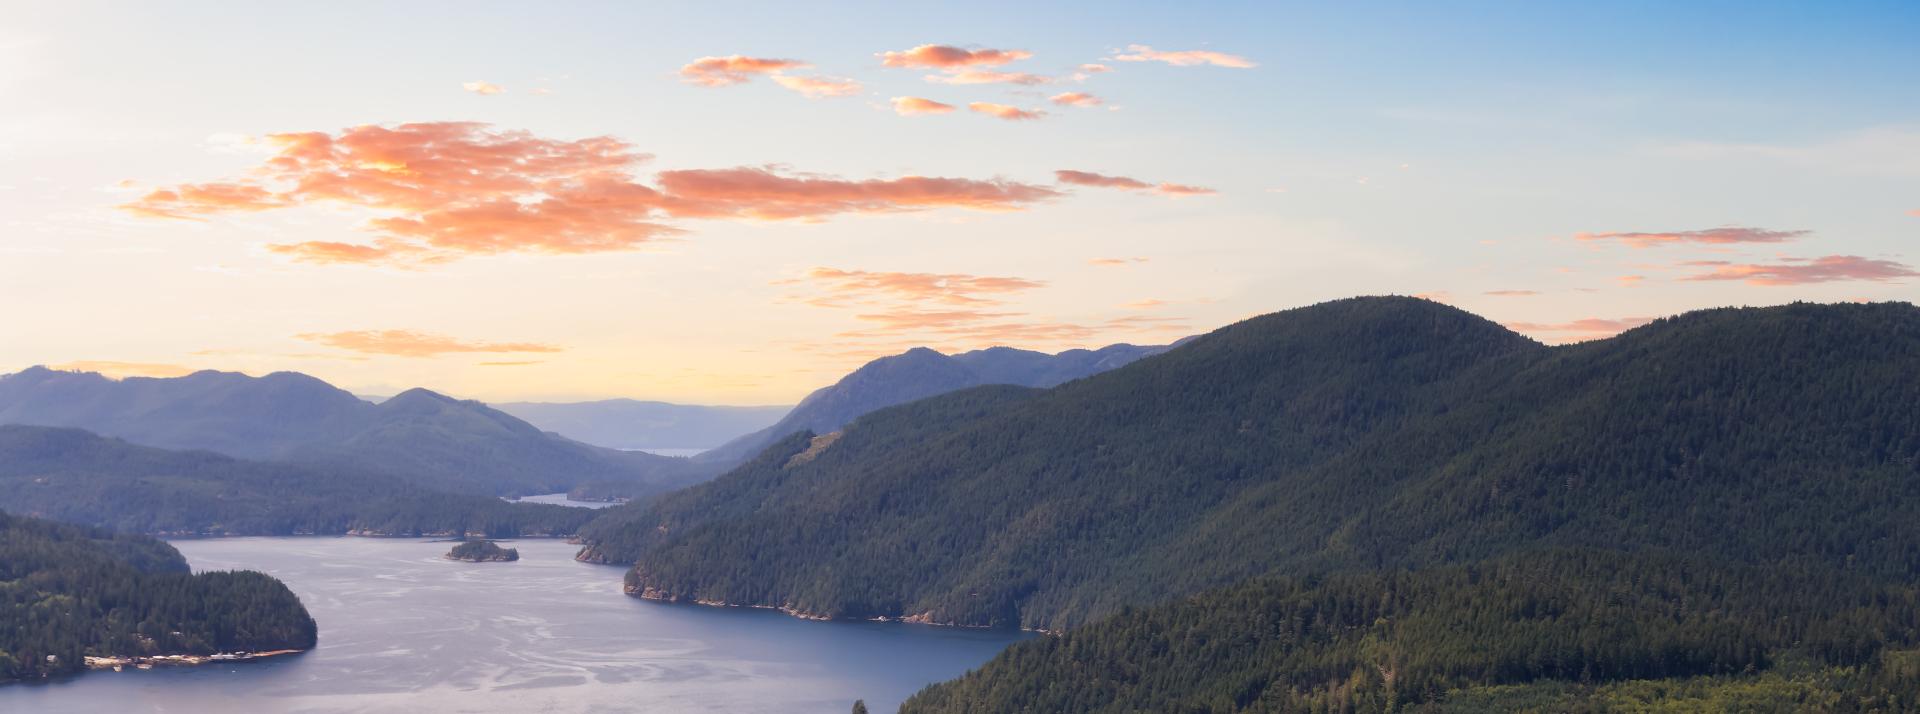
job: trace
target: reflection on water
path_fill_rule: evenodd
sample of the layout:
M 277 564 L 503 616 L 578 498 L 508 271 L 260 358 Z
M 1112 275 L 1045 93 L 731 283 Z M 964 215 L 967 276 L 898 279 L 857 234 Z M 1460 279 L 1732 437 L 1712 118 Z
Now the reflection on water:
M 551 540 L 516 540 L 522 559 L 514 563 L 464 563 L 443 560 L 449 543 L 411 539 L 323 538 L 244 538 L 175 542 L 197 570 L 257 568 L 282 579 L 300 595 L 321 626 L 320 646 L 313 652 L 275 660 L 184 669 L 94 673 L 51 685 L 0 687 L 0 712 L 702 712 L 846 712 L 855 698 L 865 698 L 875 711 L 888 711 L 925 684 L 954 677 L 984 662 L 1021 635 L 895 624 L 806 622 L 767 611 L 658 604 L 620 594 L 621 569 L 573 562 L 574 546 Z

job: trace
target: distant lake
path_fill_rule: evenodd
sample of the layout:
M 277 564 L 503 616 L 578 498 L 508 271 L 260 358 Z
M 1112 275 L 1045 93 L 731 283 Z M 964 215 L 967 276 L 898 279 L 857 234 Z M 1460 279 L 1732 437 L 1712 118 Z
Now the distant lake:
M 556 493 L 521 497 L 518 502 L 549 504 L 596 509 L 604 508 L 621 504 L 615 502 L 593 501 L 577 501 L 569 499 L 567 493 Z
M 709 450 L 706 448 L 642 448 L 640 449 L 623 449 L 630 451 L 639 451 L 662 456 L 677 457 L 692 457 Z
M 321 626 L 317 650 L 283 659 L 192 668 L 93 672 L 57 684 L 0 686 L 0 712 L 384 712 L 560 712 L 847 712 L 855 698 L 865 698 L 874 712 L 890 712 L 921 687 L 974 669 L 1023 635 L 889 623 L 803 621 L 770 611 L 663 604 L 623 596 L 620 568 L 574 562 L 575 546 L 551 539 L 510 542 L 523 556 L 517 563 L 460 563 L 441 559 L 451 544 L 426 539 L 310 538 L 193 539 L 174 543 L 197 570 L 257 569 L 281 578 L 301 597 Z

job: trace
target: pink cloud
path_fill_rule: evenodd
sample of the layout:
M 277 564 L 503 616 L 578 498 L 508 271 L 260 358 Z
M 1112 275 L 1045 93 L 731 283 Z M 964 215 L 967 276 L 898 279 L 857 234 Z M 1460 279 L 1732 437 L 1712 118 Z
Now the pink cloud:
M 1045 287 L 1045 282 L 1016 277 L 955 274 L 863 271 L 816 267 L 809 272 L 808 278 L 822 286 L 829 295 L 827 300 L 816 300 L 812 303 L 822 306 L 872 302 L 877 299 L 898 300 L 912 302 L 935 302 L 956 305 L 983 305 L 1000 304 L 996 296 Z
M 1695 261 L 1689 265 L 1712 266 L 1714 270 L 1682 278 L 1691 281 L 1740 280 L 1752 285 L 1781 286 L 1856 280 L 1882 282 L 1920 276 L 1912 267 L 1892 261 L 1844 255 L 1832 255 L 1816 258 L 1783 258 L 1779 264 L 1736 264 L 1723 261 Z
M 1089 264 L 1097 267 L 1119 267 L 1148 262 L 1149 259 L 1145 257 L 1131 257 L 1129 258 L 1095 258 L 1088 261 Z
M 1164 182 L 1156 184 L 1125 176 L 1113 176 L 1074 170 L 1057 170 L 1055 174 L 1058 181 L 1064 184 L 1131 190 L 1149 191 L 1173 197 L 1208 195 L 1218 193 L 1213 189 L 1202 187 Z
M 1127 54 L 1119 54 L 1112 58 L 1117 61 L 1136 62 L 1158 61 L 1177 66 L 1188 66 L 1209 65 L 1232 68 L 1256 68 L 1256 63 L 1244 57 L 1206 50 L 1166 51 L 1155 50 L 1147 45 L 1128 45 Z
M 1046 113 L 1036 110 L 1024 110 L 1013 106 L 986 102 L 974 102 L 967 105 L 971 111 L 990 115 L 1000 119 L 1012 121 L 1033 120 L 1044 117 Z
M 506 91 L 504 87 L 489 82 L 481 81 L 472 81 L 461 84 L 464 90 L 477 94 L 484 95 L 494 95 L 503 93 Z
M 790 59 L 757 58 L 740 55 L 702 57 L 682 67 L 679 73 L 685 82 L 708 87 L 719 87 L 749 82 L 755 75 L 768 75 L 787 70 L 807 67 L 807 63 Z
M 1014 210 L 1060 195 L 1053 189 L 997 179 L 983 180 L 910 176 L 901 178 L 854 181 L 822 177 L 780 175 L 769 169 L 744 167 L 731 169 L 666 171 L 658 174 L 657 182 L 666 195 L 661 207 L 669 216 L 701 218 L 749 218 L 767 220 L 820 217 L 843 213 L 893 213 L 944 207 L 958 207 L 982 210 Z
M 1054 95 L 1048 99 L 1053 103 L 1065 106 L 1086 107 L 1100 106 L 1104 101 L 1093 95 L 1082 92 L 1068 92 Z
M 1641 275 L 1625 275 L 1620 276 L 1615 279 L 1618 284 L 1623 287 L 1633 287 L 1638 285 L 1645 280 L 1645 276 Z
M 1609 337 L 1624 331 L 1650 323 L 1654 319 L 1647 317 L 1613 318 L 1585 318 L 1559 323 L 1509 322 L 1503 324 L 1506 328 L 1523 333 L 1570 333 L 1558 335 L 1554 341 L 1579 341 Z
M 917 97 L 893 97 L 890 102 L 898 115 L 907 116 L 950 113 L 956 110 L 955 106 L 923 98 Z
M 1010 84 L 1028 86 L 1051 83 L 1051 78 L 1035 74 L 1016 72 L 1002 72 L 978 70 L 964 70 L 941 75 L 929 75 L 924 78 L 929 82 L 953 85 Z
M 453 353 L 552 353 L 562 351 L 558 346 L 534 343 L 497 343 L 465 341 L 450 337 L 410 330 L 366 330 L 329 333 L 307 333 L 296 336 L 301 339 L 341 349 L 362 353 L 421 358 Z
M 366 227 L 378 235 L 369 243 L 314 241 L 269 246 L 271 250 L 307 262 L 418 265 L 499 253 L 586 253 L 625 250 L 683 232 L 658 221 L 664 218 L 818 219 L 842 213 L 894 213 L 952 207 L 980 210 L 1017 210 L 1061 195 L 1053 188 L 1010 181 L 913 176 L 859 181 L 809 175 L 787 175 L 768 167 L 670 171 L 657 174 L 658 188 L 635 181 L 632 171 L 651 157 L 614 138 L 599 137 L 570 141 L 546 139 L 515 131 L 494 131 L 477 122 L 357 126 L 335 134 L 315 132 L 271 135 L 265 141 L 279 150 L 244 179 L 155 189 L 120 208 L 142 217 L 195 220 L 211 215 L 330 203 L 375 211 Z
M 1585 232 L 1574 234 L 1577 241 L 1618 241 L 1636 248 L 1648 248 L 1666 245 L 1685 244 L 1732 244 L 1781 243 L 1811 235 L 1811 230 L 1772 230 L 1734 226 L 1726 226 L 1712 229 L 1660 232 Z
M 810 99 L 851 96 L 859 93 L 863 87 L 857 82 L 849 79 L 805 76 L 774 75 L 770 78 L 781 86 L 799 93 Z
M 1529 290 L 1517 290 L 1509 289 L 1507 290 L 1498 290 L 1486 291 L 1484 295 L 1504 297 L 1516 297 L 1535 296 L 1539 294 L 1537 291 Z
M 991 49 L 969 50 L 947 45 L 924 44 L 905 51 L 889 51 L 880 54 L 883 66 L 902 68 L 932 68 L 945 69 L 975 66 L 997 66 L 1030 57 L 1032 53 L 1021 50 L 1005 50 Z

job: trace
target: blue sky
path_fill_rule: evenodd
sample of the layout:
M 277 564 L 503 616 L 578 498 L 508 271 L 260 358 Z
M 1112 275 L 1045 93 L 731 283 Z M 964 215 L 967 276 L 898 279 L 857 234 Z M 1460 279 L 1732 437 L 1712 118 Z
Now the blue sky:
M 0 323 L 0 372 L 42 362 L 156 375 L 189 369 L 302 370 L 366 392 L 421 385 L 489 399 L 627 396 L 730 403 L 787 402 L 869 358 L 919 343 L 954 350 L 1004 343 L 1039 349 L 1167 340 L 1260 313 L 1361 293 L 1427 294 L 1552 342 L 1595 338 L 1657 316 L 1710 306 L 1813 300 L 1913 300 L 1920 214 L 1920 8 L 1911 3 L 1649 3 L 839 4 L 355 4 L 327 5 L 8 3 L 0 43 L 0 301 L 36 307 Z M 484 122 L 464 138 L 485 143 L 515 133 L 558 145 L 603 136 L 652 159 L 620 170 L 646 191 L 670 171 L 705 177 L 747 166 L 778 177 L 888 183 L 918 175 L 1032 188 L 1055 195 L 1015 205 L 869 204 L 768 219 L 765 205 L 731 202 L 727 218 L 652 204 L 638 208 L 678 233 L 609 248 L 555 250 L 462 231 L 468 247 L 346 264 L 306 259 L 272 245 L 379 243 L 379 220 L 428 216 L 445 207 L 317 199 L 261 172 L 281 149 L 269 135 L 318 131 L 343 141 L 357 126 Z M 1025 51 L 1030 57 L 978 68 L 1048 77 L 1038 85 L 934 83 L 960 69 L 884 67 L 878 55 L 925 45 Z M 212 183 L 257 185 L 274 206 L 200 206 L 168 218 L 128 210 L 156 192 Z M 718 88 L 687 83 L 680 69 L 700 57 L 799 59 L 809 65 Z M 1253 67 L 1115 61 L 1134 45 L 1244 57 Z M 846 96 L 810 98 L 776 84 L 776 75 L 852 81 Z M 891 99 L 918 96 L 957 107 L 945 115 L 900 116 Z M 1060 169 L 1138 180 L 1134 189 L 1062 183 Z M 978 101 L 1045 114 L 1010 122 L 966 108 Z M 1073 91 L 1098 96 L 1099 106 L 1066 106 L 1049 99 Z M 1166 182 L 1213 193 L 1175 198 L 1150 188 Z M 476 81 L 504 88 L 483 96 L 462 87 Z M 1073 77 L 1088 62 L 1112 71 Z

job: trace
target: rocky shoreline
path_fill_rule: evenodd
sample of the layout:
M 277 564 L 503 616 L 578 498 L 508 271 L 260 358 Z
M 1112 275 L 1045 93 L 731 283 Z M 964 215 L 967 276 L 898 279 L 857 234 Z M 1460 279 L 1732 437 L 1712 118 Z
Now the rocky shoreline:
M 307 650 L 293 649 L 259 652 L 216 653 L 209 655 L 98 656 L 85 656 L 85 665 L 92 670 L 110 669 L 121 672 L 126 666 L 146 670 L 159 666 L 197 666 L 216 663 L 256 661 L 262 659 L 302 653 Z
M 841 621 L 894 622 L 931 626 L 983 630 L 996 629 L 992 626 L 935 620 L 932 611 L 900 617 L 878 616 L 863 618 L 852 617 L 840 618 L 799 609 L 789 604 L 777 605 L 732 603 L 720 600 L 685 598 L 651 586 L 639 587 L 628 585 L 622 589 L 629 596 L 658 602 L 688 604 L 710 607 L 774 610 L 799 619 L 824 622 Z M 1020 626 L 1019 631 L 1030 632 L 1050 636 L 1059 636 L 1059 631 Z

